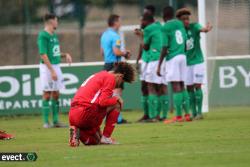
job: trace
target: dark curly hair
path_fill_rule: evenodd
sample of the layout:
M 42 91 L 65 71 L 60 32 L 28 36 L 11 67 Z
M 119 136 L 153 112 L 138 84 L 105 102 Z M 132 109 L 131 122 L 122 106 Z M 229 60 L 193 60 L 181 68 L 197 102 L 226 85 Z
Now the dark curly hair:
M 176 17 L 179 18 L 184 15 L 191 15 L 191 11 L 187 8 L 180 8 L 182 9 L 178 9 L 176 12 Z
M 119 62 L 115 63 L 115 64 L 113 69 L 114 73 L 118 73 L 123 74 L 123 79 L 125 82 L 132 83 L 135 79 L 135 70 L 132 65 L 126 62 Z

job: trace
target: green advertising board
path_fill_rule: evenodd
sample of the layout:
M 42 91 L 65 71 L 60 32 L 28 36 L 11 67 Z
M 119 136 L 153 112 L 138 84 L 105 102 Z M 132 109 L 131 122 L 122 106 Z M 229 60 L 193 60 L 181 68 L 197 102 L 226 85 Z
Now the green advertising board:
M 250 59 L 231 59 L 229 60 L 219 60 L 215 61 L 214 70 L 212 75 L 207 79 L 210 79 L 212 83 L 209 92 L 209 102 L 210 106 L 225 106 L 246 105 L 250 106 Z
M 0 67 L 0 115 L 22 114 L 39 113 L 41 106 L 41 99 L 42 93 L 40 85 L 38 65 L 27 66 Z M 208 79 L 210 83 L 209 94 L 209 107 L 221 106 L 250 105 L 250 59 L 237 59 L 235 60 L 219 60 L 215 62 L 212 74 Z M 100 62 L 96 63 L 75 63 L 70 66 L 63 64 L 62 68 L 64 79 L 65 89 L 61 90 L 60 106 L 62 112 L 66 112 L 69 110 L 70 102 L 78 88 L 86 78 L 96 72 L 102 70 L 103 63 Z M 124 109 L 141 109 L 140 98 L 141 98 L 140 87 L 140 81 L 137 80 L 134 84 L 125 84 L 125 89 L 123 93 L 123 96 L 125 103 Z
M 20 114 L 39 113 L 41 109 L 41 105 L 42 91 L 40 87 L 40 83 L 39 72 L 38 66 L 14 66 L 12 67 L 8 67 L 0 68 L 0 115 Z M 65 65 L 62 66 L 63 75 L 64 79 L 65 89 L 61 90 L 60 103 L 61 108 L 59 109 L 63 112 L 67 112 L 69 110 L 70 102 L 78 88 L 82 83 L 85 79 L 94 73 L 100 71 L 103 67 L 102 63 L 93 63 L 91 66 L 87 63 L 81 63 L 77 64 L 72 64 L 71 66 Z M 125 84 L 125 90 L 123 94 L 123 97 L 126 102 L 124 108 L 127 109 L 131 109 L 140 108 L 140 85 L 137 80 L 134 84 Z

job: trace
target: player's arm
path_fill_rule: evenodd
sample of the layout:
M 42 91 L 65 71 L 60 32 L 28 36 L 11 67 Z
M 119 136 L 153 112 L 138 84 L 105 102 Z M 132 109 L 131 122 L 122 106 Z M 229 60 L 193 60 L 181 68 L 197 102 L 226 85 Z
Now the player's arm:
M 202 32 L 206 33 L 212 30 L 213 26 L 208 22 L 205 27 L 201 28 L 200 31 L 201 32 Z
M 140 43 L 139 50 L 136 61 L 136 68 L 138 72 L 139 70 L 139 60 L 141 59 L 143 50 L 142 46 Z
M 166 46 L 165 46 L 163 47 L 162 48 L 162 49 L 159 61 L 157 69 L 157 75 L 160 76 L 161 76 L 160 70 L 161 72 L 161 66 L 164 59 L 167 53 L 167 51 L 168 51 Z
M 68 53 L 61 53 L 61 57 L 66 59 L 66 62 L 70 64 L 72 63 L 72 58 L 70 54 Z
M 113 79 L 111 79 L 108 77 L 104 79 L 104 81 L 102 91 L 99 98 L 99 105 L 104 107 L 111 106 L 112 106 L 118 103 L 119 99 L 119 98 L 115 96 L 111 96 L 113 95 L 113 91 L 115 87 L 115 80 Z
M 43 54 L 41 55 L 41 59 L 42 59 L 44 63 L 47 67 L 49 70 L 51 74 L 52 79 L 56 81 L 57 79 L 57 75 L 51 64 L 47 55 L 48 54 Z
M 162 48 L 160 57 L 157 69 L 157 75 L 160 76 L 161 76 L 160 71 L 161 71 L 161 67 L 163 60 L 167 54 L 168 50 L 168 47 L 167 47 L 169 43 L 169 31 L 166 26 L 163 26 L 162 29 L 162 38 L 163 46 Z
M 117 47 L 113 47 L 113 51 L 116 56 L 124 57 L 125 59 L 129 59 L 131 55 L 130 51 L 128 50 L 124 51 L 124 52 L 120 50 L 121 49 Z
M 119 37 L 115 37 L 112 42 L 113 53 L 117 56 L 119 57 L 123 57 L 127 59 L 129 59 L 131 54 L 130 55 L 130 51 L 126 50 L 127 51 L 121 51 L 121 41 Z
M 143 49 L 142 44 L 139 45 L 139 50 L 136 61 L 136 69 L 139 70 L 139 65 L 138 67 L 139 63 L 140 58 L 141 60 Z M 143 33 L 141 29 L 135 29 L 134 32 L 134 34 L 140 38 L 143 36 Z
M 143 43 L 142 46 L 143 49 L 147 51 L 148 51 L 150 47 L 149 48 L 149 44 L 147 44 Z
M 139 37 L 142 42 L 141 46 L 139 46 L 143 48 L 141 49 L 147 50 L 145 51 L 149 50 L 150 37 L 149 36 L 145 37 L 144 33 L 148 33 L 146 32 L 144 32 L 140 29 L 135 29 L 134 33 Z

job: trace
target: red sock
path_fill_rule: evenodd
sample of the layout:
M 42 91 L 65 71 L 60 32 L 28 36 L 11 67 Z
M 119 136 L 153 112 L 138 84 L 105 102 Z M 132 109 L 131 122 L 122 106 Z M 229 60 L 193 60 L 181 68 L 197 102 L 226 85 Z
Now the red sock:
M 111 136 L 113 131 L 115 127 L 116 122 L 117 124 L 118 115 L 119 117 L 119 112 L 115 109 L 111 111 L 110 111 L 106 117 L 106 123 L 104 129 L 103 134 L 105 137 L 109 137 Z

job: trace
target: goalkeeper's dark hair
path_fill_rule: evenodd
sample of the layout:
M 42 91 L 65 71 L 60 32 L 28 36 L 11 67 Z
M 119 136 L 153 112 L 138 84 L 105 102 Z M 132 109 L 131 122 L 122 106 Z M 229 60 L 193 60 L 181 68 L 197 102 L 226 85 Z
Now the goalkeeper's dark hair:
M 180 8 L 182 9 L 178 9 L 176 12 L 176 17 L 179 18 L 184 15 L 189 15 L 187 16 L 191 15 L 191 11 L 187 8 Z
M 52 13 L 48 13 L 46 14 L 45 14 L 43 18 L 44 22 L 46 22 L 52 19 L 54 19 L 58 17 L 54 14 Z
M 118 73 L 123 74 L 123 79 L 125 82 L 132 83 L 135 79 L 135 70 L 132 65 L 126 62 L 119 62 L 115 63 L 115 64 L 113 69 L 114 73 Z

